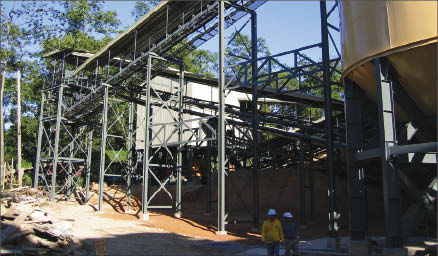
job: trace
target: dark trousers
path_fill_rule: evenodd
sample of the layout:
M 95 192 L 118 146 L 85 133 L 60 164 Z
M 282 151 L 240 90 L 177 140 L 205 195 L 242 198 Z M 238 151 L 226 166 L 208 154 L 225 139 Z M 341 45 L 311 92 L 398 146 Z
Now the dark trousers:
M 279 256 L 280 248 L 280 243 L 278 242 L 274 242 L 276 243 L 267 243 L 266 246 L 268 252 L 268 256 Z

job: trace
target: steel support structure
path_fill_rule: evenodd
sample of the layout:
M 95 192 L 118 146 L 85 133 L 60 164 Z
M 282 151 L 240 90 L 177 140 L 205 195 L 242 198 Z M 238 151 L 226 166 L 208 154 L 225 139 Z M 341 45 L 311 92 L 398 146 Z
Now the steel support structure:
M 54 67 L 51 73 L 51 81 L 44 84 L 42 91 L 40 107 L 35 167 L 33 179 L 33 188 L 41 187 L 49 192 L 50 196 L 50 200 L 54 201 L 57 194 L 63 194 L 62 198 L 68 200 L 79 186 L 86 163 L 87 155 L 86 150 L 87 146 L 84 142 L 86 135 L 86 128 L 84 123 L 79 123 L 64 116 L 64 112 L 72 100 L 72 95 L 77 93 L 78 89 L 70 86 L 66 83 L 65 70 L 65 52 L 60 60 L 52 62 Z
M 259 157 L 269 155 L 271 151 L 289 149 L 281 154 L 287 164 L 294 164 L 297 160 L 296 141 L 300 140 L 302 172 L 306 157 L 312 154 L 312 146 L 304 147 L 308 143 L 323 144 L 330 140 L 329 156 L 333 150 L 334 138 L 342 138 L 342 132 L 329 129 L 336 137 L 329 136 L 325 139 L 318 137 L 325 133 L 324 129 L 297 116 L 284 118 L 280 114 L 260 113 L 258 100 L 265 97 L 280 100 L 296 99 L 301 104 L 308 104 L 316 108 L 331 107 L 329 87 L 331 83 L 330 79 L 340 59 L 329 59 L 328 52 L 329 43 L 327 31 L 323 31 L 323 42 L 271 56 L 257 57 L 257 16 L 254 10 L 262 3 L 250 1 L 242 5 L 232 2 L 217 1 L 203 8 L 193 3 L 193 18 L 184 20 L 184 12 L 173 21 L 171 15 L 167 16 L 164 38 L 161 34 L 162 30 L 148 37 L 135 32 L 132 52 L 116 56 L 115 51 L 107 51 L 107 61 L 95 60 L 94 88 L 66 108 L 65 117 L 76 119 L 96 119 L 101 116 L 94 113 L 102 112 L 100 172 L 99 181 L 99 210 L 102 210 L 104 177 L 120 177 L 121 173 L 108 173 L 118 164 L 127 173 L 128 211 L 130 207 L 131 176 L 136 171 L 134 149 L 142 153 L 142 160 L 137 163 L 143 163 L 142 206 L 142 219 L 148 219 L 148 208 L 174 208 L 177 216 L 181 216 L 181 178 L 183 146 L 200 145 L 207 141 L 208 176 L 212 174 L 211 167 L 213 140 L 217 138 L 218 168 L 218 232 L 224 234 L 227 218 L 239 199 L 243 202 L 253 217 L 251 221 L 256 229 L 259 224 L 259 174 L 262 166 L 267 167 L 275 161 L 262 165 Z M 186 49 L 190 46 L 181 40 L 194 31 L 202 33 L 191 37 L 189 42 L 195 44 L 210 39 L 214 34 L 219 33 L 219 102 L 206 102 L 184 96 L 185 83 L 182 63 L 178 59 L 182 52 L 171 48 Z M 251 47 L 248 51 L 248 59 L 241 55 L 243 63 L 226 63 L 224 30 L 245 15 L 241 12 L 251 15 L 250 20 L 251 28 Z M 252 169 L 243 186 L 236 188 L 230 178 L 229 187 L 236 189 L 237 195 L 226 207 L 225 190 L 227 167 L 242 164 L 247 168 L 252 159 Z M 208 109 L 217 113 L 217 132 L 210 123 L 212 136 L 195 135 L 195 129 L 190 128 L 189 121 L 209 125 L 206 121 L 212 118 L 204 113 L 198 112 L 192 108 Z M 225 96 L 232 91 L 245 92 L 252 95 L 251 104 L 246 112 L 225 104 Z M 145 109 L 143 145 L 135 145 L 133 137 L 137 136 L 136 141 L 141 141 L 134 132 L 135 104 Z M 172 78 L 179 77 L 179 85 L 168 87 L 154 83 L 154 78 L 166 73 L 166 68 L 172 65 L 181 68 Z M 269 141 L 262 136 L 268 133 L 291 138 L 287 143 L 280 142 L 275 150 L 269 147 Z M 159 191 L 166 193 L 172 201 L 172 205 L 156 205 L 152 201 Z M 319 62 L 307 57 L 307 52 L 315 48 L 323 48 L 323 61 Z M 243 190 L 252 185 L 253 204 L 248 206 L 241 197 Z M 207 177 L 207 213 L 211 212 L 211 177 Z M 311 93 L 314 89 L 318 89 L 325 85 L 326 102 Z M 175 197 L 165 188 L 171 181 L 175 181 L 176 191 Z M 304 86 L 300 83 L 310 78 L 316 85 Z M 331 110 L 326 110 L 326 122 L 331 126 Z M 201 117 L 187 121 L 183 116 L 187 114 Z M 161 116 L 173 116 L 172 121 L 159 121 Z M 283 58 L 293 60 L 293 65 L 282 63 Z M 86 179 L 87 199 L 89 198 L 89 178 Z M 322 20 L 322 31 L 330 26 Z M 295 93 L 307 93 L 306 97 L 296 97 Z M 338 109 L 342 106 L 342 102 L 334 102 Z M 170 163 L 159 162 L 164 158 L 169 159 Z M 128 124 L 121 120 L 128 115 Z M 325 20 L 334 8 L 327 14 L 324 8 Z M 294 85 L 295 80 L 300 82 L 299 88 Z M 90 149 L 92 134 L 88 134 Z M 91 149 L 86 162 L 90 163 Z M 240 36 L 241 27 L 234 36 Z M 167 170 L 171 170 L 170 174 L 162 175 Z M 299 132 L 289 132 L 292 127 Z M 172 47 L 180 43 L 182 48 Z M 317 77 L 323 71 L 323 79 Z M 123 106 L 114 107 L 113 102 Z M 105 75 L 98 70 L 107 70 Z M 191 107 L 184 109 L 184 103 Z M 127 131 L 120 128 L 127 125 Z M 159 185 L 154 192 L 153 185 Z M 186 137 L 187 131 L 193 134 Z M 167 6 L 166 16 L 170 10 Z M 343 146 L 338 142 L 335 146 Z M 206 24 L 206 19 L 212 19 Z M 275 124 L 275 128 L 268 125 Z M 74 149 L 78 147 L 69 145 Z
M 330 70 L 329 41 L 328 23 L 327 20 L 328 17 L 326 7 L 326 1 L 320 1 L 321 27 L 322 48 L 323 80 L 324 95 L 325 107 L 324 111 L 325 115 L 326 129 L 327 166 L 328 172 L 328 182 L 329 218 L 329 233 L 330 237 L 337 237 L 337 232 L 338 228 L 337 223 L 338 214 L 336 210 L 336 186 L 335 188 L 336 173 L 334 168 L 333 159 L 334 150 L 333 145 L 333 134 L 332 111 L 331 89 Z
M 259 225 L 259 154 L 258 150 L 259 144 L 259 137 L 258 128 L 259 124 L 258 117 L 258 102 L 257 87 L 253 85 L 252 90 L 252 111 L 253 115 L 252 130 L 252 135 L 253 139 L 252 143 L 253 165 L 253 215 L 254 221 L 253 226 L 257 229 Z M 257 15 L 254 11 L 250 13 L 251 17 L 251 59 L 253 60 L 251 69 L 252 75 L 252 82 L 254 83 L 257 78 L 257 62 L 254 60 L 257 60 L 258 47 L 257 28 Z
M 367 209 L 367 199 L 365 177 L 365 170 L 363 166 L 354 159 L 354 154 L 363 150 L 364 149 L 363 140 L 363 129 L 361 103 L 361 99 L 363 95 L 360 88 L 350 79 L 344 79 L 345 104 L 347 147 L 347 171 L 350 208 L 350 223 L 351 239 L 354 240 L 361 241 L 365 240 L 367 233 L 368 220 Z
M 299 181 L 300 187 L 299 192 L 300 190 L 300 224 L 301 228 L 306 228 L 307 224 L 306 215 L 306 187 L 305 180 L 306 176 L 305 163 L 305 143 L 304 139 L 301 139 L 299 143 Z
M 218 178 L 218 225 L 217 229 L 219 234 L 226 233 L 225 228 L 225 223 L 226 219 L 225 212 L 225 172 L 226 174 L 225 165 L 225 121 L 226 117 L 225 108 L 225 69 L 224 64 L 225 58 L 224 29 L 224 2 L 220 1 L 218 6 L 219 20 L 219 63 L 218 72 L 219 82 L 218 86 L 219 94 L 219 106 L 218 129 L 218 172 L 217 170 Z
M 400 180 L 397 173 L 398 172 L 396 160 L 389 155 L 389 147 L 395 146 L 397 142 L 394 111 L 393 92 L 392 85 L 390 80 L 386 80 L 384 70 L 379 59 L 374 60 L 374 65 L 376 72 L 377 100 L 378 104 L 379 130 L 380 137 L 379 142 L 381 165 L 382 171 L 385 217 L 386 241 L 386 246 L 389 248 L 398 248 L 402 246 L 401 211 L 400 184 Z
M 102 211 L 103 209 L 103 204 L 104 182 L 105 171 L 106 151 L 107 130 L 108 122 L 108 106 L 109 90 L 108 86 L 104 86 L 103 108 L 102 118 L 101 135 L 101 142 L 100 155 L 99 178 L 99 184 L 98 207 L 98 211 Z
M 94 131 L 92 127 L 88 127 L 89 131 L 88 130 L 87 151 L 87 163 L 86 168 L 85 195 L 85 201 L 88 202 L 90 197 L 89 191 L 90 193 L 90 188 L 91 168 L 92 151 L 93 145 L 93 137 Z

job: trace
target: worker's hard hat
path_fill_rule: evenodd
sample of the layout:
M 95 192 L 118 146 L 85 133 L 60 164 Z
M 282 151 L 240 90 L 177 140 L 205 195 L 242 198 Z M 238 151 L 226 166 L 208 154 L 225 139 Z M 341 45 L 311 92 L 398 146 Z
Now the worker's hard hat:
M 283 217 L 288 218 L 293 218 L 293 215 L 289 212 L 285 212 L 283 215 Z
M 277 214 L 275 210 L 276 209 L 270 209 L 268 212 L 268 216 L 272 216 Z

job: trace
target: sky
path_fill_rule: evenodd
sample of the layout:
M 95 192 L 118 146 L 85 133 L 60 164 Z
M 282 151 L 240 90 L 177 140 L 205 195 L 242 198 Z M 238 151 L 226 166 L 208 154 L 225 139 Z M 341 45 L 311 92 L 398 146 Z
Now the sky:
M 319 1 L 268 1 L 257 9 L 258 32 L 258 36 L 265 39 L 272 54 L 283 52 L 299 48 L 308 45 L 320 42 L 321 38 L 320 25 Z M 136 1 L 107 1 L 105 5 L 106 10 L 115 10 L 124 27 L 131 25 L 135 22 L 131 13 Z M 217 36 L 201 46 L 200 49 L 207 49 L 214 52 L 218 52 L 218 41 Z M 333 12 L 329 20 L 333 25 L 338 26 L 339 22 L 339 17 L 337 12 Z M 319 48 L 307 53 L 311 56 L 317 58 L 322 54 Z M 248 20 L 249 16 L 244 16 L 235 26 L 237 30 Z M 335 32 L 333 34 L 335 40 L 339 42 L 339 33 Z M 231 26 L 225 33 L 228 34 L 236 30 Z M 334 2 L 327 2 L 327 9 L 333 6 Z M 334 56 L 335 52 L 334 48 L 330 48 L 331 56 Z M 249 24 L 244 31 L 249 35 Z
M 321 38 L 320 25 L 319 1 L 268 1 L 257 9 L 257 13 L 258 29 L 257 27 L 258 37 L 264 38 L 272 54 L 279 53 L 299 48 L 308 45 L 320 42 Z M 127 27 L 133 24 L 134 20 L 131 11 L 135 5 L 135 1 L 107 1 L 105 5 L 105 10 L 113 10 L 117 11 L 119 19 L 122 21 L 123 27 Z M 199 48 L 209 50 L 213 52 L 218 52 L 218 41 L 217 36 L 208 41 Z M 236 24 L 225 31 L 226 35 L 240 28 L 249 18 L 249 16 L 245 16 Z M 321 55 L 321 50 L 317 48 L 305 53 L 314 58 L 319 59 Z M 329 20 L 333 25 L 338 26 L 339 22 L 339 17 L 337 12 L 333 12 Z M 333 36 L 339 49 L 339 33 L 331 30 Z M 330 47 L 330 56 L 336 56 L 335 49 Z M 243 32 L 249 35 L 250 29 L 248 24 L 243 31 Z M 327 9 L 333 6 L 334 2 L 327 2 Z
M 257 9 L 258 37 L 264 38 L 272 54 L 274 54 L 299 48 L 308 45 L 320 42 L 321 35 L 320 28 L 320 24 L 319 1 L 268 1 Z M 122 28 L 127 28 L 135 22 L 132 12 L 136 1 L 106 1 L 104 5 L 105 10 L 112 10 L 117 12 L 118 17 L 122 23 Z M 203 44 L 200 48 L 209 50 L 213 52 L 218 52 L 218 36 Z M 238 29 L 249 19 L 249 14 L 234 25 L 225 31 L 226 36 Z M 321 53 L 320 49 L 316 48 L 305 53 L 313 58 L 320 59 Z M 334 25 L 338 26 L 339 20 L 338 12 L 334 12 L 331 16 L 330 22 Z M 7 9 L 14 5 L 14 1 L 2 1 Z M 250 35 L 250 26 L 248 24 L 242 32 Z M 332 31 L 335 41 L 339 42 L 339 33 Z M 326 3 L 328 11 L 335 1 L 330 1 Z M 331 46 L 330 51 L 331 56 L 335 56 L 335 50 Z
M 257 14 L 258 36 L 265 39 L 271 54 L 275 54 L 295 49 L 312 44 L 319 43 L 321 39 L 320 22 L 319 1 L 268 1 L 257 9 Z M 116 11 L 118 16 L 122 23 L 121 27 L 125 29 L 132 25 L 135 21 L 131 12 L 135 6 L 135 1 L 110 1 L 105 1 L 104 9 Z M 218 36 L 216 36 L 204 44 L 199 48 L 209 50 L 213 52 L 218 52 Z M 226 36 L 238 29 L 249 19 L 249 15 L 246 15 L 233 26 L 229 28 L 225 32 Z M 321 58 L 321 48 L 315 48 L 304 53 L 316 60 Z M 338 26 L 339 22 L 339 16 L 337 12 L 333 12 L 329 20 L 333 25 Z M 14 5 L 19 6 L 17 2 L 9 0 L 1 2 L 9 10 Z M 339 33 L 332 31 L 333 36 L 338 45 L 340 40 Z M 242 32 L 248 35 L 250 34 L 250 28 L 249 23 Z M 333 1 L 327 3 L 327 11 L 335 3 Z M 330 55 L 335 56 L 335 51 L 333 47 L 330 47 Z M 288 60 L 280 60 L 284 63 L 288 63 L 292 60 L 288 56 Z

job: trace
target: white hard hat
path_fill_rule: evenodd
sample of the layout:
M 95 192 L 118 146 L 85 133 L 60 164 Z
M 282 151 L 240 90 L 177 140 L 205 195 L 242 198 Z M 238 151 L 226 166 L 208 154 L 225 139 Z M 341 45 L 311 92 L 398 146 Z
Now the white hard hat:
M 285 212 L 283 215 L 283 217 L 288 218 L 293 218 L 293 215 L 289 212 Z
M 270 216 L 276 215 L 277 214 L 275 210 L 276 209 L 269 209 L 268 214 Z

